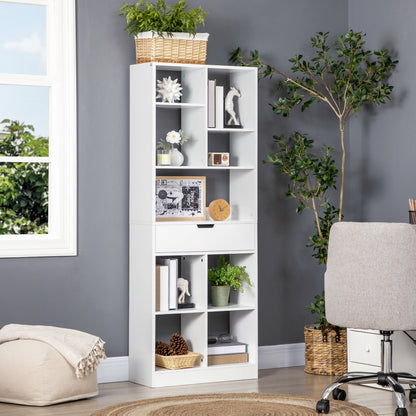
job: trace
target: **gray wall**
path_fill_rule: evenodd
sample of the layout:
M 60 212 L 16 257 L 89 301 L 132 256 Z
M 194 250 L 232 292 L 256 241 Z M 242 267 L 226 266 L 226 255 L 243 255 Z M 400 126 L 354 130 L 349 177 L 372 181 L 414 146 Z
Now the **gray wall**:
M 106 349 L 109 356 L 128 355 L 128 65 L 135 62 L 133 42 L 124 32 L 124 20 L 117 12 L 122 0 L 77 0 L 78 74 L 78 150 L 79 161 L 78 200 L 78 233 L 79 252 L 78 257 L 30 259 L 0 259 L 0 325 L 12 322 L 65 326 L 97 334 L 107 341 Z M 318 267 L 305 246 L 306 238 L 312 230 L 312 220 L 309 212 L 300 217 L 294 212 L 295 204 L 284 197 L 285 183 L 273 167 L 261 164 L 263 157 L 273 149 L 272 135 L 295 130 L 306 132 L 320 143 L 337 146 L 338 138 L 336 123 L 327 110 L 318 106 L 305 113 L 282 119 L 272 114 L 268 104 L 273 99 L 272 83 L 265 81 L 259 87 L 259 332 L 260 345 L 303 342 L 302 326 L 313 320 L 305 306 L 322 287 L 323 267 Z M 403 48 L 414 38 L 414 26 L 397 4 L 406 5 L 414 10 L 411 0 L 395 2 L 395 6 L 381 0 L 351 1 L 349 9 L 347 0 L 257 0 L 199 1 L 191 0 L 190 5 L 202 5 L 208 12 L 206 30 L 211 33 L 208 48 L 208 64 L 226 64 L 229 52 L 236 46 L 260 50 L 265 60 L 285 70 L 289 67 L 287 60 L 295 53 L 305 53 L 311 35 L 317 31 L 330 31 L 333 35 L 345 32 L 348 26 L 348 18 L 369 33 L 374 32 L 371 43 L 381 43 Z M 366 112 L 350 129 L 354 138 L 351 181 L 347 197 L 351 213 L 346 218 L 405 220 L 407 192 L 413 190 L 407 182 L 413 179 L 408 164 L 414 145 L 406 122 L 411 114 L 410 106 L 405 106 L 411 95 L 410 72 L 414 58 L 409 54 L 406 71 L 404 60 L 394 79 L 400 97 L 381 115 Z M 376 1 L 382 18 L 377 27 L 371 23 Z M 406 25 L 401 34 L 395 32 L 395 24 Z M 369 140 L 358 142 L 364 134 Z M 383 9 L 388 17 L 384 22 Z
M 389 81 L 394 87 L 392 100 L 385 105 L 375 109 L 368 109 L 352 121 L 349 138 L 350 151 L 351 157 L 348 162 L 349 176 L 348 211 L 353 219 L 369 221 L 408 222 L 408 197 L 416 198 L 416 188 L 414 179 L 416 171 L 414 157 L 416 150 L 415 130 L 413 124 L 416 101 L 415 94 L 414 69 L 415 65 L 414 40 L 416 36 L 416 3 L 411 0 L 401 0 L 393 2 L 386 0 L 349 0 L 349 26 L 367 33 L 367 46 L 372 49 L 387 47 L 399 62 Z

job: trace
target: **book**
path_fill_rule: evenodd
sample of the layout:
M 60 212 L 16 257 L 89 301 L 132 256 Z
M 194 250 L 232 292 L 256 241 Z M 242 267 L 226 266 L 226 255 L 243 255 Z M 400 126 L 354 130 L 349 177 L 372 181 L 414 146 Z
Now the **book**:
M 216 80 L 208 80 L 208 128 L 215 128 L 216 126 L 216 111 L 215 109 L 216 99 L 215 95 L 216 91 Z
M 168 304 L 169 310 L 177 309 L 177 303 L 178 299 L 177 292 L 178 265 L 179 260 L 176 258 L 167 258 L 159 260 L 162 265 L 168 266 Z
M 156 297 L 155 308 L 156 311 L 169 311 L 169 298 L 168 294 L 169 276 L 169 270 L 168 266 L 158 265 L 156 267 L 156 286 L 155 293 Z
M 218 128 L 223 128 L 224 126 L 224 87 L 222 86 L 216 86 L 215 93 L 215 127 Z
M 216 365 L 227 364 L 240 363 L 244 363 L 248 362 L 248 354 L 246 353 L 239 353 L 235 354 L 230 354 L 212 355 L 208 356 L 208 365 Z
M 243 353 L 247 353 L 247 344 L 239 342 L 231 342 L 229 343 L 223 343 L 209 344 L 208 347 L 208 355 L 215 355 L 230 354 Z

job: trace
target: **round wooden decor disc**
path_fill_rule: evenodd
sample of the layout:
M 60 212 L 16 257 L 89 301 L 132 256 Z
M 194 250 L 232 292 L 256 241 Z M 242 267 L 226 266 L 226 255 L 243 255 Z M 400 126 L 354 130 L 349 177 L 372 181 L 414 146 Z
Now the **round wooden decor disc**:
M 226 200 L 222 199 L 216 199 L 218 200 L 214 200 L 209 204 L 208 211 L 210 218 L 216 221 L 224 221 L 230 216 L 231 210 L 230 206 Z

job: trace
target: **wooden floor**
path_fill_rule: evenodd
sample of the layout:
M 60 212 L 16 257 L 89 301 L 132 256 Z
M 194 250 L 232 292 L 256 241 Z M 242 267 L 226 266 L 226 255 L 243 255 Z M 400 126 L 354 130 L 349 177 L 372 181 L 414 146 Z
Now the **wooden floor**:
M 95 398 L 46 407 L 32 407 L 0 403 L 0 416 L 86 416 L 98 409 L 114 404 L 142 399 L 185 394 L 261 392 L 262 393 L 302 395 L 319 398 L 323 390 L 333 379 L 332 377 L 311 375 L 304 373 L 303 367 L 290 367 L 292 368 L 273 369 L 260 371 L 258 380 L 251 380 L 232 382 L 212 383 L 188 386 L 183 386 L 160 388 L 150 388 L 126 382 L 102 384 L 99 385 L 100 395 Z M 369 387 L 349 386 L 347 390 L 347 400 L 370 408 L 380 415 L 394 415 L 396 406 L 393 393 Z M 416 416 L 416 402 L 407 404 L 409 416 Z

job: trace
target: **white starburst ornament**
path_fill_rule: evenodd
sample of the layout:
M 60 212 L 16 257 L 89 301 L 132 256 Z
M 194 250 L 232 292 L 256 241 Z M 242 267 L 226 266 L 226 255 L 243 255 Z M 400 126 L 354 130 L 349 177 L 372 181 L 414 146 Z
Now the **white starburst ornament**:
M 163 78 L 163 80 L 157 80 L 157 89 L 156 87 L 157 94 L 156 99 L 161 98 L 163 102 L 173 103 L 178 100 L 179 100 L 182 95 L 181 91 L 182 89 L 181 84 L 176 81 L 178 79 L 172 80 L 170 76 L 167 78 Z

